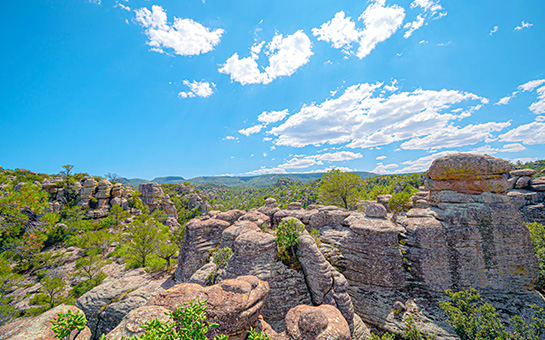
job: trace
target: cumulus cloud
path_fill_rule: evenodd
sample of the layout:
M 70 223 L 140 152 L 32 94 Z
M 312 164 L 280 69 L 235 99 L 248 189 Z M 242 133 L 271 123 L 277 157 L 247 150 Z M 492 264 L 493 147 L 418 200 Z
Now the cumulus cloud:
M 536 121 L 528 124 L 521 125 L 499 136 L 499 140 L 506 142 L 521 142 L 526 145 L 545 144 L 545 123 Z
M 502 98 L 496 103 L 494 104 L 496 105 L 507 105 L 509 102 L 513 97 L 514 96 L 507 96 Z
M 344 52 L 351 53 L 353 43 L 359 45 L 355 55 L 361 59 L 367 56 L 375 48 L 377 44 L 386 40 L 392 36 L 402 25 L 405 15 L 405 10 L 398 5 L 386 6 L 384 0 L 377 0 L 368 6 L 358 19 L 363 22 L 364 28 L 356 28 L 355 22 L 349 17 L 345 17 L 345 13 L 342 11 L 335 14 L 334 18 L 318 27 L 312 29 L 313 34 L 319 40 L 330 42 L 334 48 L 342 48 Z
M 536 114 L 541 114 L 545 113 L 545 86 L 539 87 L 545 83 L 545 79 L 541 79 L 539 80 L 533 80 L 519 86 L 518 89 L 521 91 L 532 91 L 537 88 L 536 92 L 538 96 L 538 100 L 530 105 L 529 109 Z
M 209 52 L 219 43 L 224 30 L 222 29 L 210 29 L 191 19 L 183 19 L 174 17 L 174 21 L 171 25 L 167 21 L 167 15 L 165 10 L 161 6 L 153 5 L 151 11 L 146 8 L 135 9 L 137 23 L 138 22 L 145 28 L 145 32 L 149 39 L 148 44 L 155 51 L 165 53 L 165 49 L 172 49 L 175 54 L 186 56 L 197 55 Z
M 470 93 L 452 90 L 430 91 L 419 89 L 409 92 L 394 93 L 388 96 L 374 94 L 382 87 L 382 83 L 363 83 L 348 87 L 343 94 L 336 98 L 328 99 L 318 105 L 314 103 L 303 106 L 300 111 L 292 115 L 282 124 L 271 129 L 270 133 L 276 137 L 274 144 L 296 147 L 303 147 L 308 145 L 337 144 L 347 143 L 348 148 L 367 148 L 385 145 L 395 142 L 433 135 L 436 131 L 448 129 L 459 129 L 449 123 L 469 116 L 489 100 Z M 468 106 L 468 102 L 477 102 L 472 105 Z
M 518 89 L 522 91 L 531 91 L 545 83 L 545 79 L 541 79 L 537 80 L 533 80 L 519 86 Z
M 243 85 L 260 83 L 267 84 L 271 82 L 275 79 L 282 76 L 290 76 L 299 68 L 308 62 L 313 53 L 311 49 L 312 45 L 310 40 L 306 34 L 300 30 L 291 35 L 284 36 L 277 33 L 266 47 L 265 53 L 268 58 L 269 64 L 262 72 L 257 62 L 262 51 L 264 43 L 254 44 L 251 48 L 251 57 L 239 58 L 237 53 L 233 54 L 219 70 L 219 72 L 230 75 L 232 81 L 237 81 Z
M 422 157 L 415 160 L 411 160 L 403 162 L 404 167 L 400 169 L 395 171 L 395 173 L 405 173 L 422 172 L 427 171 L 434 159 L 450 154 L 458 152 L 456 151 L 444 151 L 442 152 L 434 153 L 434 154 Z
M 404 34 L 404 38 L 409 38 L 412 34 L 415 31 L 423 26 L 425 21 L 424 17 L 422 15 L 418 15 L 415 21 L 409 22 L 405 24 L 404 28 L 408 29 L 407 30 Z
M 517 26 L 513 29 L 516 31 L 517 31 L 521 30 L 525 28 L 529 28 L 533 26 L 533 24 L 523 21 L 522 22 L 520 26 Z
M 322 165 L 326 162 L 337 162 L 363 158 L 362 154 L 348 151 L 338 151 L 338 152 L 318 154 L 319 155 L 297 155 L 285 162 L 275 167 L 269 168 L 263 167 L 260 169 L 246 173 L 249 175 L 254 175 L 272 173 L 286 173 L 290 169 L 299 169 L 306 168 L 317 165 Z
M 498 123 L 491 122 L 483 124 L 468 125 L 462 128 L 450 125 L 436 130 L 424 137 L 420 138 L 414 138 L 401 144 L 401 149 L 422 150 L 459 147 L 476 144 L 484 140 L 488 140 L 492 138 L 492 132 L 496 131 L 500 131 L 510 125 L 510 122 Z
M 182 83 L 191 89 L 188 91 L 182 91 L 177 95 L 181 98 L 206 97 L 210 96 L 214 93 L 214 89 L 216 85 L 212 82 L 213 83 L 205 82 L 206 81 L 198 82 L 197 81 L 189 82 L 188 80 L 184 80 Z
M 383 155 L 381 156 L 376 157 L 376 160 L 383 160 L 387 158 L 388 157 Z

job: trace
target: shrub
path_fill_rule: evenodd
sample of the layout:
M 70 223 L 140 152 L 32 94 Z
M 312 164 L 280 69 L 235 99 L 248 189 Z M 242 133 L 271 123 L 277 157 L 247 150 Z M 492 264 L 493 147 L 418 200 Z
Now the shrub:
M 543 293 L 545 292 L 545 225 L 539 224 L 535 222 L 533 223 L 528 223 L 526 224 L 529 230 L 535 253 L 538 261 L 539 267 L 539 272 L 538 279 L 536 283 L 535 288 Z
M 298 242 L 299 235 L 305 231 L 304 227 L 301 222 L 295 219 L 288 219 L 280 222 L 275 232 L 279 255 L 281 259 L 295 262 L 297 261 L 296 257 L 295 252 Z
M 402 191 L 403 192 L 395 193 L 393 194 L 389 201 L 388 206 L 392 212 L 397 213 L 401 212 L 405 212 L 409 210 L 411 206 L 411 194 L 410 192 Z
M 52 325 L 51 329 L 52 329 L 55 334 L 55 338 L 61 340 L 70 340 L 70 334 L 75 330 L 82 331 L 87 323 L 87 321 L 84 314 L 80 312 L 76 312 L 69 310 L 65 313 L 59 313 L 56 320 L 51 321 Z

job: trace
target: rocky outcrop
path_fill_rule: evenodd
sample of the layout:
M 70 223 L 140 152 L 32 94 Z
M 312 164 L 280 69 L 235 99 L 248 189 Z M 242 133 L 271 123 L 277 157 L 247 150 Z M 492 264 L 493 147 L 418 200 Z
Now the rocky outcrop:
M 302 305 L 294 308 L 289 311 L 286 316 L 286 332 L 290 339 L 297 340 L 351 340 L 351 335 L 350 330 L 345 320 L 339 311 L 335 308 L 329 305 L 323 305 L 315 307 L 311 306 Z
M 545 177 L 532 177 L 539 174 L 534 169 L 517 169 L 512 171 L 507 175 L 510 177 L 508 180 L 511 190 L 508 191 L 508 195 L 511 199 L 512 203 L 519 209 L 525 222 L 530 222 L 545 223 Z
M 141 327 L 144 323 L 157 319 L 162 322 L 167 322 L 171 319 L 167 314 L 169 310 L 160 306 L 143 306 L 130 311 L 112 331 L 107 334 L 106 339 L 114 339 L 118 340 L 123 338 L 129 338 L 135 336 L 140 336 L 144 333 L 145 329 Z
M 147 206 L 151 213 L 152 212 L 158 210 L 164 210 L 168 217 L 172 217 L 177 220 L 178 216 L 174 203 L 171 201 L 169 195 L 165 196 L 163 190 L 159 184 L 155 183 L 143 183 L 139 185 L 139 190 L 141 194 L 141 199 L 144 205 Z
M 235 279 L 226 279 L 215 285 L 207 287 L 189 283 L 180 284 L 154 295 L 148 302 L 147 306 L 161 306 L 173 312 L 178 307 L 193 301 L 205 302 L 207 321 L 219 324 L 218 328 L 210 328 L 208 334 L 210 338 L 218 334 L 228 335 L 230 339 L 244 339 L 250 327 L 256 327 L 258 323 L 258 318 L 263 308 L 269 289 L 268 284 L 254 276 L 242 276 Z
M 155 278 L 148 274 L 142 269 L 127 272 L 121 277 L 107 277 L 102 284 L 94 288 L 82 296 L 77 301 L 76 306 L 84 312 L 88 321 L 88 325 L 93 334 L 93 339 L 97 339 L 102 334 L 106 334 L 114 329 L 126 315 L 133 310 L 144 305 L 151 296 L 159 291 L 170 288 L 174 285 L 173 281 L 167 278 Z
M 0 340 L 52 340 L 56 339 L 55 333 L 51 329 L 51 321 L 56 320 L 59 313 L 65 313 L 70 310 L 74 312 L 82 312 L 74 306 L 60 305 L 36 317 L 20 319 L 12 323 L 0 327 Z M 91 333 L 89 328 L 85 327 L 82 331 L 74 330 L 70 335 L 70 340 L 91 340 Z

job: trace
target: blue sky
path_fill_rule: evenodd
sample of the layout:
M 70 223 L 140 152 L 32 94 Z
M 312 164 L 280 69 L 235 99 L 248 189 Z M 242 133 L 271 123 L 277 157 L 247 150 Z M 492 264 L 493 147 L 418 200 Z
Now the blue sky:
M 545 159 L 545 3 L 541 0 L 464 1 L 460 0 L 291 1 L 157 0 L 87 0 L 53 1 L 1 1 L 3 44 L 0 54 L 0 165 L 6 168 L 23 168 L 55 174 L 66 163 L 75 164 L 75 171 L 101 175 L 111 171 L 126 177 L 150 178 L 176 174 L 188 178 L 203 175 L 248 174 L 321 171 L 332 168 L 389 173 L 425 171 L 434 158 L 456 151 L 484 153 L 511 160 Z

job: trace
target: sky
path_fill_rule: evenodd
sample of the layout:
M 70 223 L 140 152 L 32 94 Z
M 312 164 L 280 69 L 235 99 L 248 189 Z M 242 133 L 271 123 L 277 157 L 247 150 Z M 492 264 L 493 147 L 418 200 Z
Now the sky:
M 58 174 L 63 164 L 74 164 L 74 171 L 100 175 L 110 172 L 126 177 L 151 179 L 158 176 L 255 175 L 268 173 L 321 172 L 333 168 L 381 173 L 424 172 L 435 158 L 457 151 L 487 154 L 514 161 L 545 159 L 545 0 L 335 0 L 309 1 L 171 0 L 113 0 L 27 1 L 5 0 L 0 2 L 3 47 L 0 51 L 0 166 Z

